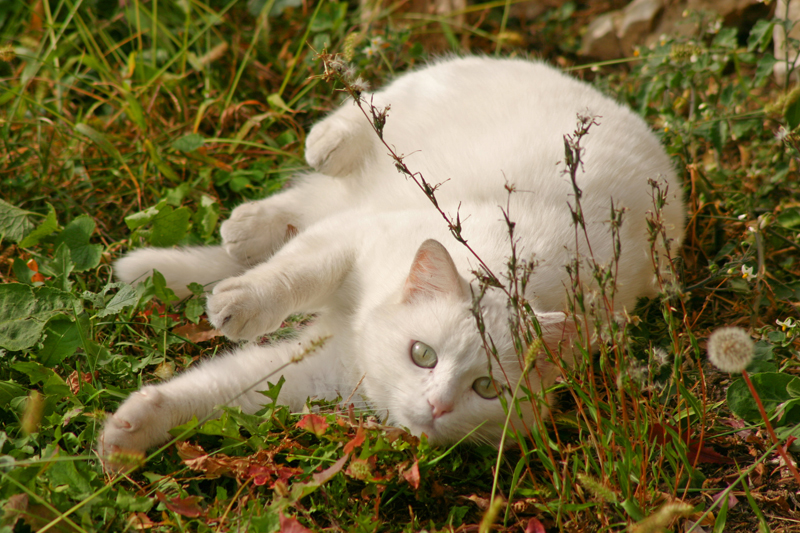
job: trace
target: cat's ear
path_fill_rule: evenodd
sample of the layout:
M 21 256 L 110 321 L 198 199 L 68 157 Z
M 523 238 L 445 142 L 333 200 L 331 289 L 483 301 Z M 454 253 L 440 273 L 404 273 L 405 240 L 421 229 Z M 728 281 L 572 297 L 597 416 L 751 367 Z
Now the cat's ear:
M 402 293 L 402 301 L 406 303 L 417 300 L 430 298 L 440 295 L 450 295 L 467 300 L 470 296 L 469 285 L 459 274 L 450 255 L 444 246 L 435 240 L 429 239 L 422 243 L 415 256 L 409 274 L 405 282 Z

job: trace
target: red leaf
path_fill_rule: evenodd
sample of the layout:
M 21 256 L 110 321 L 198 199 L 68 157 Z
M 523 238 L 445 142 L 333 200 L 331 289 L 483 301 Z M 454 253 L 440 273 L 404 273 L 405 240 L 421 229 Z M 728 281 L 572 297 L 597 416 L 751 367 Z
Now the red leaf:
M 418 464 L 418 461 L 415 461 L 411 467 L 407 471 L 402 474 L 404 478 L 415 490 L 419 488 L 420 480 L 420 476 Z
M 275 473 L 274 468 L 268 467 L 261 465 L 251 465 L 248 471 L 248 476 L 253 478 L 254 485 L 261 486 L 266 484 L 271 481 L 272 476 Z
M 347 454 L 351 453 L 356 447 L 360 446 L 364 443 L 365 439 L 365 432 L 363 427 L 359 426 L 357 430 L 356 436 L 344 446 L 344 453 Z
M 302 469 L 297 468 L 280 466 L 280 467 L 276 469 L 275 473 L 277 476 L 278 480 L 284 483 L 287 483 L 291 477 L 302 473 Z
M 327 469 L 321 472 L 313 474 L 313 478 L 316 483 L 320 485 L 326 482 L 330 479 L 341 470 L 346 462 L 350 456 L 349 454 L 345 454 L 344 456 L 339 459 L 336 463 Z
M 307 414 L 297 423 L 297 427 L 301 428 L 313 433 L 318 436 L 320 436 L 324 434 L 328 427 L 327 421 L 322 417 L 315 414 Z
M 280 527 L 280 533 L 313 533 L 312 531 L 306 528 L 299 523 L 295 518 L 291 517 L 285 517 L 282 513 L 279 515 Z
M 168 509 L 180 515 L 191 518 L 201 516 L 205 513 L 199 506 L 199 502 L 203 499 L 199 496 L 190 496 L 186 498 L 174 497 L 170 498 L 159 491 L 156 491 L 156 496 L 159 501 L 165 504 Z
M 39 272 L 39 268 L 37 263 L 34 259 L 30 259 L 26 264 L 27 268 L 32 271 L 37 273 Z
M 525 529 L 525 533 L 546 533 L 545 529 L 543 525 L 539 520 L 535 518 L 531 518 L 528 523 Z

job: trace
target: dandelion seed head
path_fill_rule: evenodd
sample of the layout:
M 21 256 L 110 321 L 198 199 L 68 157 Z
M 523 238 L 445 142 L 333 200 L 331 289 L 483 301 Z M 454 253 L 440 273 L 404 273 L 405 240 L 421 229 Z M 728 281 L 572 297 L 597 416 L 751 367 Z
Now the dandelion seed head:
M 659 366 L 665 366 L 669 361 L 669 354 L 664 348 L 660 347 L 654 347 L 652 350 L 652 356 Z
M 724 327 L 716 330 L 709 337 L 707 346 L 708 356 L 711 363 L 722 371 L 730 373 L 738 373 L 743 371 L 753 359 L 754 353 L 754 344 L 748 333 L 743 329 L 736 327 Z
M 369 83 L 360 76 L 355 79 L 355 80 L 351 82 L 351 87 L 356 91 L 360 93 L 369 90 Z

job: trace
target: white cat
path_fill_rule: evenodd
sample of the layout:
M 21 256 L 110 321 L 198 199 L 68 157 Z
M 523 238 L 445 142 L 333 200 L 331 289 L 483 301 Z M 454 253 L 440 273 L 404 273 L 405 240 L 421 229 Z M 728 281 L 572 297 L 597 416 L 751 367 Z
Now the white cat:
M 231 339 L 254 339 L 277 328 L 290 313 L 317 313 L 317 317 L 295 340 L 264 346 L 251 343 L 202 364 L 165 383 L 147 386 L 127 399 L 107 422 L 97 448 L 102 456 L 121 449 L 141 451 L 168 440 L 168 430 L 192 418 L 210 416 L 220 404 L 239 405 L 245 412 L 255 412 L 265 403 L 266 375 L 321 338 L 326 339 L 321 348 L 281 372 L 286 380 L 277 401 L 299 411 L 308 399 L 365 398 L 369 407 L 390 423 L 427 436 L 433 443 L 451 443 L 474 431 L 469 439 L 498 444 L 506 415 L 497 394 L 510 395 L 523 372 L 508 331 L 509 313 L 506 294 L 490 289 L 481 301 L 487 330 L 500 357 L 490 362 L 475 326 L 470 281 L 479 261 L 451 237 L 446 224 L 423 193 L 400 173 L 357 105 L 349 101 L 310 130 L 306 145 L 306 161 L 318 171 L 298 177 L 293 187 L 272 197 L 240 206 L 221 227 L 223 246 L 192 249 L 140 249 L 116 262 L 116 275 L 126 282 L 142 281 L 155 267 L 179 296 L 187 295 L 187 282 L 217 283 L 207 301 L 208 318 Z M 662 214 L 674 248 L 680 243 L 685 225 L 681 188 L 671 163 L 654 134 L 639 117 L 587 85 L 538 62 L 468 57 L 445 59 L 402 76 L 372 96 L 376 106 L 392 105 L 384 137 L 412 170 L 441 185 L 436 194 L 442 210 L 462 220 L 464 237 L 491 270 L 503 274 L 511 245 L 500 206 L 507 207 L 516 227 L 519 255 L 539 261 L 525 292 L 543 327 L 543 341 L 570 362 L 575 326 L 565 313 L 570 278 L 565 267 L 575 256 L 575 231 L 568 202 L 574 201 L 572 186 L 564 172 L 564 135 L 575 131 L 577 113 L 596 115 L 599 122 L 582 141 L 584 168 L 577 178 L 593 256 L 601 264 L 611 262 L 610 202 L 627 209 L 620 232 L 622 254 L 615 274 L 618 286 L 613 312 L 634 308 L 637 297 L 654 295 L 654 269 L 645 221 L 654 204 L 648 178 L 668 183 L 669 197 Z M 558 370 L 541 355 L 527 379 L 534 392 L 553 382 Z M 523 415 L 529 423 L 535 414 L 529 403 Z M 506 183 L 518 189 L 509 198 Z

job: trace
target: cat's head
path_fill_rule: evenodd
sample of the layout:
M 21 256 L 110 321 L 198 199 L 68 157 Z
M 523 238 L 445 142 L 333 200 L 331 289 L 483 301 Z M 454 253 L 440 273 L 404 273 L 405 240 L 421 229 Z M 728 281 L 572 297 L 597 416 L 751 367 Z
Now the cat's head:
M 448 251 L 438 241 L 428 240 L 418 249 L 398 301 L 389 302 L 374 311 L 365 325 L 358 352 L 365 374 L 363 386 L 373 408 L 391 424 L 407 427 L 414 434 L 426 433 L 431 443 L 442 444 L 457 442 L 470 433 L 470 441 L 499 444 L 506 413 L 498 395 L 510 399 L 520 377 L 523 365 L 514 350 L 509 329 L 509 313 L 505 296 L 498 291 L 482 298 L 481 305 L 486 334 L 496 348 L 498 359 L 489 360 L 472 311 L 472 294 L 468 283 L 459 274 Z M 544 330 L 544 340 L 555 350 L 569 325 L 563 313 L 544 313 L 537 316 Z M 522 385 L 537 393 L 543 383 L 550 384 L 556 376 L 556 369 L 541 356 Z M 534 420 L 534 408 L 531 400 L 520 402 L 526 425 Z M 515 414 L 511 420 L 520 432 L 526 432 Z

